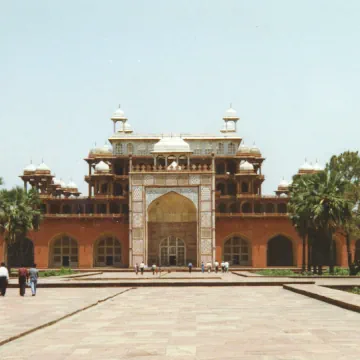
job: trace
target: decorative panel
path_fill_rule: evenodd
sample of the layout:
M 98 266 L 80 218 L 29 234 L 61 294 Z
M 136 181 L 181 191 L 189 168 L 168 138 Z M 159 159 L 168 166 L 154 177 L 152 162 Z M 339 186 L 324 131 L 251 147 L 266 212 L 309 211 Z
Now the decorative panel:
M 209 201 L 205 201 L 201 202 L 201 211 L 209 211 L 207 212 L 211 211 L 211 202 Z
M 211 238 L 212 236 L 211 228 L 202 228 L 201 231 L 201 238 Z
M 188 177 L 189 176 L 182 176 L 184 175 L 178 177 L 178 184 L 181 185 L 188 185 L 189 182 Z
M 132 230 L 132 235 L 133 239 L 142 239 L 143 237 L 143 229 L 141 228 L 137 228 Z
M 212 244 L 211 239 L 201 239 L 201 254 L 211 254 L 212 252 Z
M 211 212 L 202 212 L 201 215 L 201 227 L 211 227 Z
M 138 213 L 143 212 L 143 203 L 142 201 L 140 202 L 133 202 L 132 209 L 132 210 L 134 213 Z
M 142 185 L 142 176 L 136 175 L 132 175 L 131 180 L 132 184 L 135 185 Z
M 209 175 L 204 175 L 202 176 L 201 177 L 201 182 L 202 184 L 211 185 L 212 177 Z
M 207 186 L 201 186 L 201 200 L 211 200 L 211 187 Z
M 199 185 L 200 183 L 200 175 L 192 175 L 191 173 L 189 181 L 191 185 Z
M 177 185 L 177 177 L 172 175 L 173 176 L 167 176 L 166 179 L 166 185 L 170 185 L 172 186 Z
M 136 254 L 142 254 L 143 252 L 143 240 L 133 240 L 133 244 L 132 249 L 133 247 L 133 253 Z
M 156 176 L 155 179 L 155 184 L 158 185 L 165 185 L 165 176 Z
M 143 223 L 143 214 L 141 213 L 133 213 L 133 222 L 132 226 L 137 228 L 142 227 Z
M 153 185 L 154 183 L 154 177 L 151 175 L 145 175 L 144 178 L 144 184 L 147 185 Z
M 132 195 L 133 201 L 141 201 L 142 199 L 142 187 L 140 186 L 134 186 L 132 191 Z

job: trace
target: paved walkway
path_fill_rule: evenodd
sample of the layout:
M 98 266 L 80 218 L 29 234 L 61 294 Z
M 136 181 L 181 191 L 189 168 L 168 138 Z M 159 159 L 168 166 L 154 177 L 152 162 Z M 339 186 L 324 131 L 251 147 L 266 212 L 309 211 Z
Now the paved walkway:
M 121 292 L 127 289 L 102 288 L 98 289 L 83 289 L 79 290 L 70 288 L 60 289 L 39 289 L 37 296 L 32 297 L 30 289 L 27 287 L 25 297 L 20 297 L 18 289 L 8 289 L 5 297 L 0 297 L 0 343 L 1 343 L 13 337 L 37 327 L 41 326 L 89 306 Z
M 359 328 L 360 314 L 342 309 L 277 287 L 234 287 L 220 288 L 198 287 L 184 288 L 167 287 L 165 288 L 143 288 L 133 289 L 49 327 L 13 341 L 0 347 L 0 359 L 5 360 L 41 359 L 61 360 L 102 359 L 106 360 L 117 359 L 144 359 L 159 360 L 186 359 L 227 360 L 225 359 L 268 360 L 282 359 L 291 360 L 358 360 L 360 336 Z M 28 317 L 32 312 L 32 307 L 26 305 L 20 314 L 23 319 Z M 88 296 L 83 289 L 73 289 L 84 299 Z M 19 321 L 18 315 L 11 312 L 8 320 Z M 20 299 L 26 301 L 40 301 L 40 297 Z M 63 302 L 70 303 L 64 295 Z M 48 296 L 44 289 L 43 297 Z M 65 290 L 57 289 L 60 293 Z

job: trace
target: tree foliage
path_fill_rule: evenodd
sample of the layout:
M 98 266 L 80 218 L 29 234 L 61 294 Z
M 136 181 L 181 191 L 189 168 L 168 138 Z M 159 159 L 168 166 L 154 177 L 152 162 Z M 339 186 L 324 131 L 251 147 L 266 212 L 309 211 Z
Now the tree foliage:
M 38 230 L 41 221 L 40 200 L 37 191 L 32 188 L 27 194 L 21 187 L 16 187 L 10 190 L 4 189 L 0 191 L 0 231 L 9 245 L 19 240 L 23 239 L 30 230 Z
M 308 236 L 312 233 L 315 241 L 319 242 L 321 237 L 326 237 L 329 248 L 330 260 L 330 270 L 333 270 L 333 234 L 342 230 L 347 236 L 348 253 L 350 253 L 350 237 L 359 233 L 359 205 L 360 193 L 359 189 L 360 179 L 360 158 L 357 152 L 345 152 L 337 156 L 333 156 L 324 171 L 302 176 L 296 175 L 290 188 L 290 197 L 289 206 L 290 216 L 300 236 Z M 351 255 L 349 258 L 349 269 L 352 262 Z

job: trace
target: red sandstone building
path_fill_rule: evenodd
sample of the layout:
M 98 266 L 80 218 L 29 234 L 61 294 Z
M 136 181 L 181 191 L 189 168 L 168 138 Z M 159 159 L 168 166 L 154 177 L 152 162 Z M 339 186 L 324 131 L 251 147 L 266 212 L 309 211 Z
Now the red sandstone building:
M 183 266 L 190 262 L 197 266 L 204 263 L 224 260 L 237 267 L 302 266 L 302 242 L 287 216 L 288 184 L 282 180 L 274 196 L 262 195 L 262 184 L 265 178 L 261 171 L 264 158 L 256 146 L 247 147 L 236 133 L 238 117 L 236 111 L 231 108 L 225 111 L 223 128 L 218 135 L 187 135 L 175 136 L 141 135 L 133 133 L 123 111 L 119 108 L 111 118 L 114 124 L 114 134 L 109 139 L 111 146 L 93 148 L 85 160 L 88 164 L 88 173 L 85 177 L 88 187 L 88 196 L 81 196 L 74 182 L 67 184 L 55 178 L 44 163 L 36 167 L 31 164 L 25 168 L 22 177 L 25 188 L 34 187 L 38 190 L 43 203 L 44 220 L 39 231 L 31 233 L 22 245 L 26 251 L 25 262 L 29 265 L 34 260 L 40 268 L 54 268 L 65 266 L 76 268 L 111 267 L 130 267 L 142 261 L 150 265 L 154 263 L 164 266 Z M 16 263 L 18 248 L 5 246 L 0 238 L 0 258 Z M 339 237 L 336 241 L 336 261 L 338 265 L 346 265 L 345 243 Z M 306 163 L 299 170 L 299 174 L 321 170 L 318 165 L 312 166 Z

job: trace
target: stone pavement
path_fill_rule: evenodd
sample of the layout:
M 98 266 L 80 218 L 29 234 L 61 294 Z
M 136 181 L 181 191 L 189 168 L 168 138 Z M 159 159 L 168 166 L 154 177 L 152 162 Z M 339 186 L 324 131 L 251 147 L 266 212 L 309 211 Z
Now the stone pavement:
M 277 287 L 187 287 L 143 288 L 133 289 L 48 327 L 13 341 L 0 347 L 0 360 L 49 359 L 53 360 L 96 359 L 141 359 L 162 360 L 183 359 L 192 360 L 196 359 L 217 360 L 235 359 L 258 360 L 301 360 L 358 360 L 360 335 L 359 328 L 360 314 L 342 309 Z M 27 306 L 22 309 L 22 317 L 26 318 L 32 313 L 32 307 Z M 84 289 L 74 289 L 81 296 L 87 297 Z M 19 321 L 18 315 L 13 314 L 15 321 Z M 50 290 L 63 293 L 64 289 Z M 39 302 L 40 296 L 33 299 Z M 43 298 L 47 294 L 44 289 Z M 61 298 L 67 303 L 66 297 Z
M 8 340 L 32 329 L 39 327 L 82 309 L 120 293 L 127 289 L 106 288 L 94 289 L 83 289 L 79 290 L 70 288 L 60 289 L 38 289 L 38 294 L 34 297 L 31 296 L 31 291 L 27 287 L 25 297 L 20 297 L 18 289 L 8 289 L 5 297 L 0 297 L 0 344 Z

